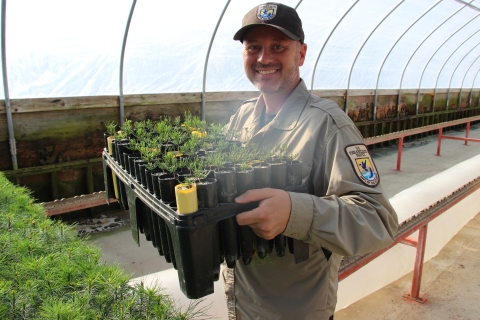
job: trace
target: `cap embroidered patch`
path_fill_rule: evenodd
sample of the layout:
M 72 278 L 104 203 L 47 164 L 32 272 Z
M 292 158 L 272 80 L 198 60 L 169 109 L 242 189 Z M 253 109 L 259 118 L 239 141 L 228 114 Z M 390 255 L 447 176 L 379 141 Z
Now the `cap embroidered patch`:
M 346 153 L 350 160 L 355 172 L 360 180 L 365 184 L 369 186 L 376 186 L 379 182 L 379 178 L 378 173 L 371 157 L 366 146 L 362 144 L 356 145 L 350 145 L 345 148 Z
M 276 16 L 277 6 L 278 5 L 267 4 L 263 4 L 265 5 L 260 5 L 258 8 L 257 14 L 257 18 L 260 20 L 269 20 L 275 17 Z

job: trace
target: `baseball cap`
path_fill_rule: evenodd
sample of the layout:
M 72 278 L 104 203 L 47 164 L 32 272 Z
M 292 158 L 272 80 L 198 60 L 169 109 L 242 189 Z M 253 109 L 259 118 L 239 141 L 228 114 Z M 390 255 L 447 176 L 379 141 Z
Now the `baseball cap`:
M 250 29 L 257 26 L 269 26 L 277 29 L 293 40 L 299 40 L 303 45 L 304 41 L 304 33 L 302 27 L 302 23 L 295 9 L 280 3 L 269 2 L 257 6 L 251 9 L 244 17 L 242 21 L 242 28 L 236 32 L 233 39 L 243 42 L 244 34 Z

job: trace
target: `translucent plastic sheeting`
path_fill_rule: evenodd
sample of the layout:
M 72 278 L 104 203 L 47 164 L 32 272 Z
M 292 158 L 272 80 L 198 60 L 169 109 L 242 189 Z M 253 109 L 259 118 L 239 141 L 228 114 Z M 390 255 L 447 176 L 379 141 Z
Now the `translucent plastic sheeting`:
M 342 88 L 347 87 L 348 69 L 351 65 L 357 46 L 361 45 L 391 7 L 396 5 L 399 1 L 384 1 L 380 7 L 378 1 L 362 1 L 362 5 L 356 6 L 345 22 L 337 30 L 332 38 L 330 46 L 337 45 L 338 49 L 334 50 L 330 49 L 320 60 L 318 72 L 326 70 L 329 77 L 316 77 L 314 87 L 321 88 Z M 421 15 L 437 1 L 410 1 L 404 2 L 381 24 L 370 38 L 361 52 L 353 68 L 350 88 L 368 89 L 375 88 L 376 80 L 381 64 L 391 47 L 402 33 Z M 419 45 L 432 31 L 439 24 L 455 10 L 463 5 L 454 1 L 444 1 L 429 12 L 421 19 L 400 39 L 388 58 L 380 75 L 379 88 L 399 88 L 401 75 L 409 59 Z M 419 49 L 406 69 L 405 81 L 401 84 L 403 88 L 418 88 L 419 70 L 422 70 L 432 53 L 441 43 L 450 30 L 448 25 L 436 31 Z M 468 8 L 457 14 L 453 20 L 460 23 L 470 16 L 475 14 L 474 10 Z M 352 50 L 341 50 L 342 42 L 349 41 L 354 37 L 354 42 L 350 42 Z M 343 62 L 347 67 L 341 68 L 331 67 Z
M 438 87 L 448 87 L 451 79 L 452 87 L 460 87 L 467 71 L 472 74 L 465 78 L 464 87 L 478 86 L 480 80 L 473 83 L 476 72 L 474 67 L 468 69 L 480 51 L 468 52 L 478 41 L 480 36 L 472 35 L 480 29 L 480 17 L 463 26 L 480 12 L 456 0 L 443 0 L 414 24 L 412 24 L 439 0 L 363 0 L 359 1 L 303 0 L 297 9 L 303 22 L 308 47 L 306 61 L 300 72 L 309 87 L 315 73 L 313 89 L 375 89 L 377 81 L 380 89 L 398 89 L 405 69 L 401 88 L 434 88 L 438 78 Z M 119 66 L 123 36 L 132 0 L 79 1 L 43 0 L 7 0 L 6 46 L 9 92 L 12 99 L 35 97 L 119 95 Z M 209 43 L 227 0 L 201 1 L 185 0 L 180 3 L 172 1 L 141 0 L 136 4 L 126 44 L 123 89 L 124 94 L 180 92 L 202 92 L 204 66 Z M 234 34 L 241 26 L 241 20 L 246 12 L 262 1 L 256 0 L 231 0 L 217 31 L 211 50 L 206 77 L 206 92 L 257 90 L 244 76 L 241 43 L 232 39 Z M 280 1 L 294 8 L 299 0 Z M 326 42 L 336 23 L 351 9 Z M 398 3 L 402 3 L 380 24 L 383 19 Z M 322 54 L 314 71 L 315 63 L 322 48 Z M 475 0 L 471 4 L 478 7 L 480 0 Z
M 260 3 L 258 0 L 232 0 L 224 15 L 211 50 L 207 74 L 206 91 L 236 91 L 257 90 L 246 78 L 243 71 L 242 52 L 242 44 L 238 41 L 233 41 L 233 36 L 241 27 L 243 16 L 251 9 Z M 278 1 L 294 8 L 299 1 L 297 0 L 292 0 L 288 1 Z
M 461 87 L 461 82 L 468 68 L 473 61 L 479 56 L 480 52 L 480 32 L 479 32 L 462 45 L 451 55 L 440 74 L 438 84 L 441 87 Z
M 5 99 L 4 82 L 2 81 L 0 81 L 0 99 Z M 0 72 L 1 72 L 0 74 L 3 75 L 3 65 L 4 64 L 0 63 Z M 0 47 L 0 49 L 4 49 L 2 48 Z M 1 42 L 0 45 L 1 47 Z
M 469 23 L 465 25 L 466 22 L 477 16 L 479 12 L 465 7 L 438 28 L 423 44 L 412 59 L 407 70 L 406 69 L 403 85 L 405 87 L 418 88 L 421 74 L 419 71 L 423 70 L 426 63 L 424 58 L 431 59 L 430 63 L 427 67 L 420 86 L 434 88 L 438 78 L 439 82 L 437 87 L 448 88 L 452 69 L 446 68 L 443 73 L 438 77 L 439 73 L 444 63 L 449 57 L 462 43 L 468 37 L 480 29 L 480 19 L 476 18 Z M 455 67 L 458 61 L 457 57 L 465 53 L 463 50 L 457 50 L 458 55 L 452 57 L 446 64 Z M 437 27 L 439 23 L 444 19 L 435 21 L 434 27 Z M 446 42 L 444 40 L 454 33 L 456 33 Z M 440 46 L 442 46 L 434 56 L 432 56 Z
M 464 92 L 469 92 L 474 85 L 475 77 L 480 69 L 480 54 L 468 67 L 468 68 L 462 80 L 462 84 L 459 86 L 464 88 Z
M 126 48 L 124 70 L 124 94 L 133 94 L 167 92 L 198 92 L 202 90 L 203 69 L 209 42 L 219 17 L 225 4 L 225 0 L 199 1 L 165 1 L 144 0 L 138 1 L 133 15 Z M 224 63 L 223 68 L 228 69 L 230 63 Z M 229 57 L 225 57 L 224 62 L 228 62 Z
M 118 94 L 119 61 L 125 24 L 127 20 L 131 2 L 126 0 L 107 0 L 97 1 L 91 0 L 73 1 L 51 0 L 36 1 L 28 0 L 11 0 L 7 2 L 6 21 L 6 34 L 7 66 L 10 98 L 70 96 L 81 96 Z

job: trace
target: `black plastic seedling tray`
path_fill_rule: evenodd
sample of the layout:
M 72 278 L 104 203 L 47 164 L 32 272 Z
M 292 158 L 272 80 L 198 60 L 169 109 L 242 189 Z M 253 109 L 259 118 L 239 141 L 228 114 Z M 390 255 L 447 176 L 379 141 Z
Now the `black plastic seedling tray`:
M 112 171 L 116 173 L 117 178 L 124 189 L 128 204 L 123 206 L 129 208 L 133 240 L 139 245 L 139 230 L 144 229 L 147 239 L 151 239 L 161 255 L 164 255 L 167 262 L 172 262 L 178 272 L 180 287 L 183 293 L 190 299 L 198 299 L 214 292 L 214 281 L 219 280 L 220 264 L 223 258 L 219 226 L 238 214 L 252 209 L 258 206 L 258 203 L 241 204 L 233 203 L 219 204 L 216 208 L 203 209 L 191 214 L 179 214 L 167 204 L 158 199 L 120 166 L 105 150 L 103 156 L 105 184 L 107 199 L 113 197 L 111 187 Z M 304 192 L 305 187 L 301 185 L 296 187 L 288 187 L 286 191 Z M 237 239 L 234 237 L 230 246 L 237 247 Z M 296 243 L 298 252 L 305 249 L 301 247 L 300 243 Z M 140 220 L 147 219 L 146 223 Z

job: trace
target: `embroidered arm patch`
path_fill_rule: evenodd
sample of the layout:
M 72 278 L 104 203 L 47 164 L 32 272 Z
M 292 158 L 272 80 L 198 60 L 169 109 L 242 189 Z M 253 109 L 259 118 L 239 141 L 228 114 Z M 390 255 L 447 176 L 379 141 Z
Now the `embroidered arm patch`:
M 362 144 L 355 145 L 350 145 L 345 148 L 345 151 L 351 162 L 353 168 L 357 176 L 361 182 L 368 186 L 372 186 L 373 187 L 379 185 L 379 177 L 378 172 L 374 164 L 372 159 L 366 146 Z

